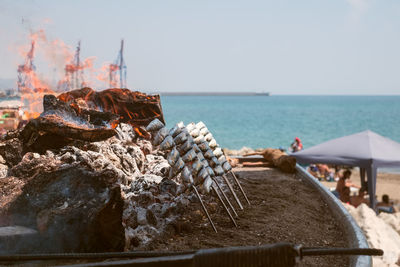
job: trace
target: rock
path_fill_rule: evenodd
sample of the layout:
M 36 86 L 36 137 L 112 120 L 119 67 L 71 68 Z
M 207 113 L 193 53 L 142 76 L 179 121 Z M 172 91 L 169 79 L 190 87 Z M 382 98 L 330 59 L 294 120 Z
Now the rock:
M 134 229 L 132 235 L 138 240 L 139 246 L 145 246 L 148 242 L 152 240 L 152 238 L 156 236 L 160 233 L 155 227 L 148 225 L 141 225 Z M 135 248 L 131 248 L 132 250 Z
M 28 152 L 23 157 L 21 161 L 16 165 L 10 169 L 10 175 L 17 177 L 21 179 L 32 179 L 41 172 L 50 172 L 56 169 L 61 165 L 60 161 L 53 157 L 44 155 L 38 157 L 36 153 Z
M 149 224 L 155 226 L 157 226 L 157 219 L 154 214 L 150 209 L 147 209 L 146 214 L 146 219 Z
M 177 191 L 177 184 L 173 181 L 167 178 L 164 178 L 159 185 L 160 192 L 163 193 L 169 193 L 173 195 L 176 195 Z
M 135 209 L 130 205 L 128 206 L 130 207 L 124 207 L 123 216 L 122 221 L 123 219 L 123 224 L 125 225 L 125 229 L 127 227 L 129 227 L 133 229 L 137 227 L 139 225 L 137 219 L 137 213 Z
M 152 193 L 148 191 L 142 191 L 144 192 L 140 192 L 137 198 L 138 199 L 137 202 L 142 206 L 147 206 L 153 203 L 154 203 L 154 197 Z
M 9 165 L 7 166 L 12 167 L 16 165 L 22 160 L 23 152 L 23 148 L 22 144 L 20 140 L 16 138 L 14 138 L 1 142 L 0 145 L 0 154 L 5 162 L 4 164 Z
M 130 227 L 126 227 L 125 230 L 125 251 L 130 250 L 131 250 L 136 247 L 140 245 L 140 239 L 136 236 L 136 232 Z
M 139 225 L 147 225 L 148 221 L 147 223 L 147 210 L 145 208 L 139 207 L 135 210 L 137 210 L 137 221 Z
M 7 177 L 8 173 L 8 166 L 3 164 L 0 164 L 0 179 L 3 178 Z
M 84 252 L 121 251 L 124 247 L 124 230 L 122 226 L 122 219 L 123 203 L 119 187 L 113 185 L 113 177 L 108 177 L 91 171 L 82 167 L 68 166 L 49 171 L 44 170 L 22 180 L 17 178 L 8 179 L 8 184 L 14 184 L 16 179 L 21 183 L 20 190 L 13 190 L 12 200 L 7 203 L 1 203 L 0 217 L 7 217 L 15 224 L 27 227 L 39 229 L 43 240 L 31 249 L 30 253 Z M 32 155 L 32 161 L 40 161 L 39 160 Z
M 176 203 L 172 202 L 170 203 L 164 203 L 161 212 L 161 216 L 164 218 L 168 217 L 172 215 L 176 214 L 177 208 L 177 207 Z
M 155 203 L 151 204 L 149 207 L 148 205 L 148 209 L 152 211 L 153 213 L 154 214 L 159 217 L 161 216 L 162 209 L 162 205 L 158 203 Z

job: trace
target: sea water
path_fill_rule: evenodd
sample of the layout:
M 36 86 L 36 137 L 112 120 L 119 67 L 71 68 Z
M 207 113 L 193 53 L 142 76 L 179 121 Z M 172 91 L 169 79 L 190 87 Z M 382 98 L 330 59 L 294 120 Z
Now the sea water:
M 161 96 L 163 111 L 168 127 L 172 127 L 176 123 L 181 121 L 185 123 L 203 121 L 207 126 L 221 146 L 232 149 L 239 149 L 244 146 L 252 148 L 282 147 L 287 149 L 296 137 L 300 138 L 305 148 L 336 138 L 360 132 L 369 129 L 381 135 L 400 142 L 400 96 L 281 96 L 274 95 L 270 96 Z

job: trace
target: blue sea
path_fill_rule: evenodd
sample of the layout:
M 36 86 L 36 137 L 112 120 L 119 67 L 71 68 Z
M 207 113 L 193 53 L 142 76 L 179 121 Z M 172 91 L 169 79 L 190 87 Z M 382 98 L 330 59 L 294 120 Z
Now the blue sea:
M 295 137 L 299 137 L 302 141 L 305 148 L 339 137 L 352 134 L 369 129 L 400 143 L 400 96 L 283 96 L 273 95 L 271 96 L 161 96 L 163 111 L 168 127 L 173 127 L 175 123 L 182 121 L 186 124 L 193 122 L 203 121 L 207 126 L 222 147 L 233 149 L 239 149 L 244 146 L 252 148 L 280 147 L 288 148 L 293 141 Z

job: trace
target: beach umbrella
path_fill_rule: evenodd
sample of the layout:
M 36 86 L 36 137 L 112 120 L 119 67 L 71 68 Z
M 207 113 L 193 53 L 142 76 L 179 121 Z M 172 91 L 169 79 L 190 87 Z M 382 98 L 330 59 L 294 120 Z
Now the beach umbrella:
M 304 150 L 292 154 L 300 164 L 321 163 L 354 166 L 360 167 L 360 171 L 362 183 L 365 183 L 365 172 L 367 175 L 368 190 L 370 201 L 370 207 L 375 209 L 376 205 L 376 201 L 375 197 L 376 191 L 376 182 L 377 168 L 384 167 L 400 167 L 400 143 L 394 141 L 369 130 L 362 132 L 347 136 L 342 137 L 328 141 Z

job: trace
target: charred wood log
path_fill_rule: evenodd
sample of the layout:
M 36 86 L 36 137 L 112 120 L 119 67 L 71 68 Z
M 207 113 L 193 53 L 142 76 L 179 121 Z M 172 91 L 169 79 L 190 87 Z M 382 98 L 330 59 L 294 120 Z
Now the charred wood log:
M 91 252 L 122 251 L 125 244 L 124 230 L 122 223 L 123 202 L 120 187 L 113 184 L 115 178 L 108 177 L 107 173 L 95 173 L 81 166 L 70 166 L 65 168 L 60 168 L 38 173 L 33 173 L 25 179 L 10 177 L 2 181 L 2 187 L 13 189 L 5 193 L 0 204 L 0 216 L 5 224 L 18 225 L 38 230 L 39 234 L 35 247 L 30 247 L 30 253 L 69 252 Z M 12 253 L 20 253 L 19 248 L 15 247 L 16 251 Z
M 70 143 L 75 140 L 80 140 L 94 142 L 108 139 L 116 134 L 114 128 L 118 123 L 118 116 L 109 112 L 101 112 L 94 110 L 87 110 L 78 114 L 74 109 L 64 102 L 60 101 L 53 95 L 46 95 L 43 100 L 44 112 L 37 118 L 30 121 L 21 132 L 20 137 L 23 142 L 26 151 L 30 151 L 43 152 L 48 149 L 56 148 L 60 148 Z
M 120 115 L 120 122 L 128 123 L 135 127 L 137 132 L 143 135 L 147 132 L 142 127 L 147 126 L 150 122 L 156 118 L 165 123 L 164 119 L 159 95 L 149 95 L 136 91 L 131 91 L 128 89 L 109 89 L 97 92 L 90 88 L 86 87 L 84 88 L 64 93 L 58 96 L 58 99 L 71 105 L 79 115 L 85 109 L 105 111 Z

